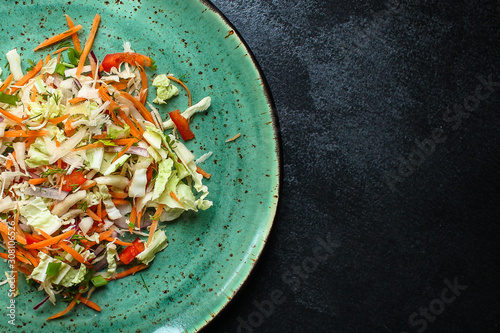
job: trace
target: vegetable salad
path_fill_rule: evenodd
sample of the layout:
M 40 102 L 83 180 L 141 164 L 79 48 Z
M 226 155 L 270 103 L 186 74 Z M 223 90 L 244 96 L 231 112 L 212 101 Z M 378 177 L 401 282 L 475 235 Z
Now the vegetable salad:
M 75 25 L 67 15 L 68 30 L 41 43 L 35 50 L 58 45 L 55 50 L 36 63 L 30 60 L 31 67 L 24 74 L 16 48 L 6 54 L 10 73 L 0 85 L 0 231 L 3 241 L 0 256 L 8 261 L 13 277 L 7 277 L 17 296 L 18 271 L 24 273 L 28 282 L 47 294 L 36 310 L 48 300 L 55 304 L 58 297 L 70 303 L 65 310 L 48 318 L 53 319 L 65 314 L 80 302 L 100 312 L 101 307 L 90 300 L 92 292 L 113 280 L 122 278 L 148 268 L 156 254 L 167 246 L 167 238 L 159 222 L 172 221 L 186 211 L 207 210 L 213 203 L 207 199 L 208 190 L 202 179 L 211 177 L 196 164 L 195 157 L 182 142 L 194 138 L 188 124 L 194 113 L 208 110 L 210 96 L 191 106 L 191 94 L 183 82 L 169 74 L 155 75 L 152 85 L 157 94 L 152 103 L 165 104 L 179 94 L 179 87 L 187 92 L 189 101 L 184 112 L 172 110 L 168 120 L 162 120 L 158 109 L 146 101 L 149 88 L 147 71 L 151 73 L 157 69 L 151 57 L 133 52 L 130 43 L 124 43 L 124 52 L 108 54 L 100 61 L 91 50 L 101 20 L 97 14 L 85 44 L 80 44 L 79 35 L 82 25 Z

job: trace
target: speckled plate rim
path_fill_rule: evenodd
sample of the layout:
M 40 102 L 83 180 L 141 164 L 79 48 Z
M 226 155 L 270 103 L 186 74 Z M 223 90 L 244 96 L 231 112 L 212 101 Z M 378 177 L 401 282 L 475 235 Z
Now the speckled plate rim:
M 223 304 L 212 310 L 212 314 L 208 318 L 204 319 L 193 327 L 195 333 L 203 328 L 223 310 L 235 296 L 249 278 L 253 270 L 261 256 L 270 233 L 277 212 L 280 194 L 281 194 L 282 172 L 282 158 L 280 129 L 277 112 L 269 85 L 260 66 L 250 48 L 238 31 L 224 14 L 209 0 L 198 0 L 211 11 L 217 15 L 221 22 L 234 32 L 233 36 L 237 38 L 247 53 L 253 65 L 253 69 L 258 73 L 258 76 L 262 83 L 263 91 L 270 110 L 270 114 L 274 135 L 276 160 L 277 162 L 277 190 L 277 196 L 272 198 L 273 209 L 270 212 L 269 216 L 261 241 L 253 248 L 249 250 L 254 256 L 254 260 L 248 260 L 241 269 L 239 276 L 241 277 L 231 292 L 231 296 Z

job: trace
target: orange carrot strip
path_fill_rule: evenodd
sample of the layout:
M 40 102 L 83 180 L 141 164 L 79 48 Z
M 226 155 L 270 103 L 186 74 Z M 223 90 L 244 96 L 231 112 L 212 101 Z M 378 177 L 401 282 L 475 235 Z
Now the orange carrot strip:
M 20 261 L 29 265 L 32 265 L 32 263 L 27 259 L 19 255 L 16 255 L 16 258 Z M 0 252 L 0 258 L 8 260 L 11 259 L 8 256 L 8 254 Z
M 138 141 L 139 140 L 134 140 L 136 141 L 132 141 L 124 148 L 114 157 L 113 162 L 115 161 L 125 153 L 134 143 Z
M 134 274 L 148 267 L 148 265 L 143 264 L 139 264 L 141 265 L 136 266 L 117 274 L 115 277 L 109 278 L 106 280 L 114 280 L 126 277 L 127 276 Z
M 43 60 L 40 60 L 34 68 L 30 71 L 23 77 L 21 79 L 14 83 L 15 86 L 19 86 L 20 87 L 24 85 L 31 79 L 38 74 L 38 72 L 42 69 L 43 65 Z M 15 93 L 15 92 L 20 89 L 17 87 L 13 87 L 10 92 L 11 95 Z
M 65 115 L 51 119 L 50 119 L 47 121 L 53 124 L 57 124 L 67 119 L 70 115 L 71 114 L 67 114 Z
M 80 190 L 85 190 L 89 189 L 97 184 L 96 183 L 95 181 L 87 180 L 86 182 L 81 185 Z
M 176 195 L 172 190 L 169 194 L 172 198 L 178 202 L 181 206 L 185 208 L 185 206 L 180 201 Z
M 184 83 L 180 80 L 172 76 L 167 76 L 167 78 L 176 82 L 182 86 L 186 91 L 188 95 L 188 106 L 191 106 L 192 104 L 191 92 L 190 91 Z
M 4 82 L 0 88 L 0 91 L 3 92 L 4 92 L 6 88 L 7 88 L 12 81 L 13 79 L 13 74 L 9 74 L 9 75 Z
M 144 130 L 135 117 L 131 114 L 130 115 L 130 116 L 134 122 L 136 124 L 139 131 L 141 135 L 142 136 L 144 132 Z
M 47 39 L 36 47 L 33 51 L 36 51 L 42 48 L 50 45 L 60 41 L 70 36 L 74 33 L 80 30 L 82 27 L 81 25 L 77 25 L 67 30 L 62 33 Z
M 150 228 L 149 235 L 146 245 L 147 248 L 152 240 L 153 236 L 153 235 L 156 230 L 158 224 L 159 218 L 163 209 L 165 205 L 166 204 L 159 204 L 159 205 L 156 210 L 155 214 L 153 217 L 153 221 Z
M 68 253 L 74 258 L 81 263 L 85 263 L 86 261 L 84 257 L 79 253 L 75 250 L 69 246 L 63 243 L 61 243 L 57 245 Z
M 114 228 L 112 228 L 99 234 L 99 240 L 100 242 L 105 239 L 109 237 L 110 237 L 114 230 Z
M 11 137 L 9 138 L 16 137 L 28 137 L 32 136 L 34 137 L 43 136 L 48 134 L 48 132 L 49 131 L 41 129 L 43 130 L 34 131 L 14 130 L 9 130 L 4 132 L 4 137 Z
M 141 137 L 140 132 L 132 121 L 120 108 L 118 111 L 120 116 L 130 128 L 130 132 L 134 137 L 139 138 Z
M 201 174 L 204 178 L 209 179 L 210 179 L 211 175 L 212 174 L 208 173 L 202 169 L 198 166 L 197 165 L 197 170 L 196 168 L 197 173 Z
M 141 219 L 143 214 L 143 210 L 141 210 L 137 212 L 137 223 L 136 223 L 138 228 L 140 229 L 141 227 Z
M 86 211 L 86 212 L 88 216 L 92 218 L 95 221 L 101 222 L 103 220 L 100 217 L 91 210 L 88 207 Z
M 113 242 L 116 244 L 124 246 L 133 246 L 133 244 L 131 243 L 125 242 L 118 239 L 116 238 L 109 237 L 105 238 L 106 241 Z
M 37 178 L 31 179 L 27 182 L 29 182 L 29 184 L 34 185 L 38 185 L 43 183 L 47 181 L 49 179 L 46 177 L 44 178 Z
M 112 202 L 116 205 L 126 205 L 130 203 L 129 201 L 122 199 L 113 199 Z
M 117 139 L 113 140 L 113 143 L 120 146 L 123 145 L 127 145 L 131 142 L 135 142 L 138 140 L 134 138 L 129 138 L 127 139 Z
M 149 110 L 147 110 L 145 106 L 139 101 L 134 97 L 128 93 L 123 91 L 120 91 L 120 95 L 125 98 L 132 102 L 133 104 L 136 108 L 141 114 L 144 118 L 146 120 L 152 123 L 153 124 L 155 123 L 153 118 Z
M 73 122 L 71 118 L 69 118 L 64 125 L 64 130 L 67 137 L 72 136 L 76 130 L 77 129 L 72 128 L 72 122 Z
M 58 318 L 64 315 L 70 311 L 77 303 L 77 299 L 78 301 L 82 293 L 79 293 L 75 295 L 74 298 L 64 310 L 46 319 L 47 321 L 50 320 Z
M 101 142 L 96 142 L 98 143 L 94 143 L 83 146 L 81 147 L 75 148 L 71 151 L 89 150 L 88 149 L 100 148 L 105 147 L 105 144 Z
M 20 247 L 18 249 L 20 253 L 22 253 L 25 258 L 28 259 L 33 266 L 37 267 L 39 263 L 39 260 L 35 257 L 33 257 L 29 251 L 25 250 Z
M 93 43 L 99 24 L 101 18 L 99 14 L 96 14 L 94 18 L 91 30 L 88 37 L 81 55 L 79 61 L 76 72 L 76 77 L 80 76 L 81 72 L 82 72 L 85 61 L 89 53 Z
M 5 235 L 9 235 L 9 230 L 8 226 L 3 223 L 0 222 L 0 232 L 4 233 Z M 25 238 L 18 234 L 16 234 L 15 239 L 20 243 L 24 245 L 28 244 L 27 243 Z
M 124 199 L 128 197 L 128 193 L 124 192 L 113 192 L 111 191 L 109 192 L 111 196 L 115 198 Z
M 68 99 L 68 103 L 72 104 L 76 104 L 87 100 L 87 98 L 81 97 L 77 97 L 73 98 L 69 100 Z
M 80 302 L 86 305 L 95 310 L 100 312 L 102 310 L 100 306 L 93 302 L 89 300 L 82 296 L 79 299 Z
M 51 59 L 51 55 L 49 54 L 48 54 L 45 59 L 45 64 L 47 64 Z
M 65 51 L 70 48 L 68 47 L 65 47 L 61 48 L 53 52 L 52 51 L 52 55 L 54 55 Z
M 72 36 L 72 40 L 76 51 L 81 52 L 81 47 L 78 35 L 76 34 L 78 33 L 73 33 Z M 65 15 L 68 25 L 69 28 L 73 28 L 74 26 L 74 24 L 71 18 L 67 15 Z
M 6 169 L 10 170 L 11 169 L 13 165 L 13 159 L 16 159 L 15 158 L 15 151 L 14 151 L 10 154 L 12 154 L 12 159 L 9 158 L 6 163 Z
M 130 220 L 129 218 L 130 223 L 136 225 L 137 210 L 135 204 L 135 200 L 134 198 L 134 203 L 132 207 L 132 209 L 130 215 Z M 129 227 L 129 232 L 132 233 L 133 231 L 133 229 L 130 225 Z
M 31 244 L 25 246 L 26 249 L 37 249 L 56 244 L 57 243 L 61 240 L 70 237 L 74 235 L 75 231 L 74 229 L 69 231 L 68 231 L 58 236 L 42 241 Z
M 6 117 L 14 121 L 19 124 L 22 124 L 23 119 L 16 116 L 5 110 L 1 108 L 0 109 L 0 113 L 4 115 Z
M 120 81 L 121 82 L 112 82 L 111 85 L 117 90 L 122 90 L 126 89 L 128 85 L 128 81 L 124 82 Z
M 148 88 L 148 84 L 146 72 L 142 66 L 138 66 L 140 72 L 141 78 L 141 84 L 140 97 L 139 101 L 144 105 L 146 103 Z

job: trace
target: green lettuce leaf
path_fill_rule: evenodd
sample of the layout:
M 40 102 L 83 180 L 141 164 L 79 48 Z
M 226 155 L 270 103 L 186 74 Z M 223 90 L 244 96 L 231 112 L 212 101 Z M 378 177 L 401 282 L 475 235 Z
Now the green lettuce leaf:
M 136 258 L 141 262 L 147 265 L 155 258 L 155 254 L 167 247 L 168 243 L 167 238 L 163 230 L 156 230 L 153 236 L 151 243 L 146 247 L 144 251 L 138 254 Z
M 175 96 L 179 95 L 179 89 L 175 86 L 170 83 L 170 81 L 165 74 L 161 74 L 156 77 L 153 81 L 153 86 L 157 87 L 157 97 L 153 101 L 153 103 L 162 104 L 166 104 L 166 100 L 167 100 Z
M 62 223 L 61 219 L 57 216 L 52 214 L 49 210 L 44 200 L 40 197 L 36 197 L 20 208 L 20 214 L 27 219 L 27 224 L 37 229 L 40 229 L 50 235 L 57 231 L 61 227 Z

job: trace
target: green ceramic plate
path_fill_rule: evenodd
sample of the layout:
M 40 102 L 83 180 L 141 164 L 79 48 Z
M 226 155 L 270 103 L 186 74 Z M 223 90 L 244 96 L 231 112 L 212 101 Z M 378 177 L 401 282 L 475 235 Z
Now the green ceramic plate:
M 201 166 L 214 176 L 207 182 L 214 207 L 208 211 L 183 216 L 165 227 L 170 244 L 142 274 L 148 287 L 147 291 L 139 275 L 111 283 L 92 295 L 92 299 L 104 309 L 99 314 L 82 305 L 60 320 L 45 322 L 47 317 L 62 310 L 67 304 L 59 301 L 55 307 L 48 302 L 35 312 L 32 308 L 44 298 L 44 294 L 27 285 L 24 278 L 20 279 L 21 294 L 15 301 L 16 325 L 8 325 L 8 285 L 0 286 L 1 331 L 52 332 L 72 331 L 85 332 L 191 332 L 200 329 L 227 304 L 246 279 L 262 250 L 271 227 L 277 206 L 279 185 L 279 149 L 276 119 L 270 94 L 262 74 L 249 50 L 230 24 L 210 3 L 196 0 L 169 1 L 70 1 L 47 0 L 43 1 L 6 1 L 0 9 L 0 65 L 6 64 L 4 53 L 17 46 L 27 67 L 27 58 L 37 60 L 54 48 L 38 53 L 31 52 L 36 44 L 66 28 L 65 13 L 71 16 L 77 25 L 82 23 L 81 40 L 85 42 L 94 14 L 99 13 L 102 19 L 94 49 L 100 60 L 106 53 L 122 52 L 123 39 L 130 41 L 134 50 L 152 56 L 158 64 L 157 73 L 169 72 L 184 77 L 193 94 L 194 103 L 207 95 L 212 97 L 212 106 L 206 114 L 197 114 L 192 122 L 196 138 L 187 145 L 198 156 L 212 150 L 213 156 Z M 186 107 L 187 98 L 181 94 L 169 105 L 169 109 Z M 241 137 L 230 144 L 224 141 L 241 132 Z M 6 269 L 6 263 L 0 262 L 1 268 Z M 164 116 L 168 108 L 162 108 Z

